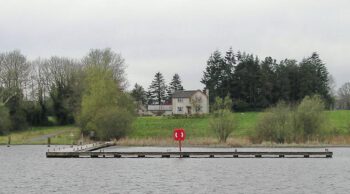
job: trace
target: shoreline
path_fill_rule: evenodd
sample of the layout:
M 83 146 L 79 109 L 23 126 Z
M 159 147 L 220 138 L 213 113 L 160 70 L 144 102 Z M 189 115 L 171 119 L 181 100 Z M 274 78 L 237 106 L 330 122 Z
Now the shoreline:
M 216 137 L 191 137 L 186 139 L 182 143 L 184 147 L 192 147 L 196 148 L 200 147 L 205 148 L 350 148 L 350 136 L 346 135 L 339 135 L 341 136 L 326 137 L 322 141 L 318 140 L 302 142 L 298 143 L 290 143 L 280 144 L 272 142 L 267 141 L 255 143 L 253 141 L 250 137 L 246 136 L 237 136 L 229 137 L 225 143 L 219 142 Z M 178 142 L 174 141 L 172 137 L 163 138 L 161 137 L 145 137 L 141 138 L 137 137 L 127 137 L 117 140 L 112 140 L 116 146 L 135 147 L 178 147 Z M 59 146 L 82 145 L 100 142 L 104 141 L 95 141 L 88 138 L 81 138 L 81 137 L 74 140 L 68 141 L 62 141 L 56 138 L 52 138 L 50 142 L 50 146 Z M 11 141 L 10 146 L 21 145 L 47 145 L 47 140 L 45 141 L 31 142 L 24 139 L 20 141 L 17 140 Z M 0 144 L 2 146 L 7 146 L 7 142 L 3 140 Z
M 225 145 L 219 144 L 221 145 L 194 145 L 186 144 L 182 146 L 184 147 L 182 148 L 321 148 L 350 148 L 349 144 L 340 145 L 334 144 L 314 145 L 299 144 L 293 145 L 286 144 L 284 145 L 265 145 L 261 144 L 247 145 L 235 146 Z M 165 145 L 164 144 L 160 145 L 155 144 L 151 145 L 129 145 L 117 144 L 113 146 L 110 147 L 165 147 L 175 147 L 179 146 L 177 144 L 173 144 Z M 11 144 L 10 147 L 15 146 L 47 146 L 47 144 Z M 69 144 L 51 144 L 51 147 L 58 146 L 72 146 Z M 0 146 L 7 146 L 7 144 L 0 144 Z M 75 144 L 74 144 L 74 146 L 80 146 Z

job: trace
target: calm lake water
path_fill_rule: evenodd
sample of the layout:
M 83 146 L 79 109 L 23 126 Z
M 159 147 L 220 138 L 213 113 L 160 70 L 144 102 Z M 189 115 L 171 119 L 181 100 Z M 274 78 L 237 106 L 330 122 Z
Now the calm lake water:
M 330 148 L 334 153 L 334 157 L 330 159 L 316 158 L 305 159 L 301 158 L 275 158 L 263 158 L 259 159 L 253 158 L 169 158 L 120 158 L 105 158 L 59 159 L 45 157 L 47 146 L 13 146 L 9 148 L 0 145 L 0 192 L 5 194 L 14 193 L 124 193 L 260 193 L 350 193 L 350 148 Z M 176 148 L 133 147 L 113 148 L 104 149 L 108 151 L 177 151 Z M 184 151 L 206 151 L 210 150 L 221 151 L 231 151 L 235 149 L 211 148 L 184 148 Z M 284 150 L 300 150 L 323 151 L 323 149 L 247 149 L 239 148 L 238 151 L 248 150 L 253 151 L 267 150 L 271 151 Z

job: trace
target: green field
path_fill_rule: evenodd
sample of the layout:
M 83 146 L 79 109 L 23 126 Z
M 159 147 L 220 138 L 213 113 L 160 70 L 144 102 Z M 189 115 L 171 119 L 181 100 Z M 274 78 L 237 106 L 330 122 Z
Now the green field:
M 172 137 L 172 132 L 174 128 L 184 128 L 188 139 L 203 138 L 215 138 L 215 135 L 209 127 L 209 117 L 195 118 L 183 118 L 161 117 L 138 117 L 133 124 L 133 130 L 128 134 L 128 138 L 133 139 L 143 139 L 152 138 L 159 139 Z M 13 132 L 10 134 L 11 138 L 11 144 L 45 144 L 47 141 L 47 136 L 53 136 L 51 139 L 52 144 L 71 144 L 74 140 L 76 143 L 80 136 L 79 128 L 72 126 L 52 126 L 50 127 L 33 127 L 24 131 Z M 350 135 L 350 111 L 326 111 L 327 119 L 326 126 L 325 126 L 329 135 Z M 236 131 L 233 132 L 232 137 L 246 137 L 252 134 L 258 118 L 261 113 L 255 112 L 247 112 L 245 113 L 233 113 L 233 116 L 236 117 L 238 126 Z M 0 136 L 0 144 L 6 144 L 8 140 L 8 136 Z
M 188 138 L 204 137 L 215 137 L 215 135 L 209 127 L 209 117 L 197 118 L 179 118 L 157 117 L 139 117 L 133 125 L 133 131 L 129 135 L 130 138 L 145 138 L 154 137 L 158 138 L 171 137 L 174 128 L 183 128 L 186 130 L 186 134 Z M 247 113 L 234 113 L 233 117 L 237 117 L 238 125 L 237 131 L 235 131 L 233 135 L 238 136 L 247 136 L 251 131 L 254 127 L 259 113 L 253 112 Z
M 209 117 L 201 118 L 183 118 L 179 119 L 163 117 L 139 117 L 136 121 L 133 126 L 134 130 L 129 134 L 129 137 L 134 138 L 139 138 L 160 137 L 162 138 L 171 136 L 173 128 L 183 128 L 186 130 L 186 134 L 188 138 L 204 137 L 215 137 L 215 135 L 209 127 Z M 328 133 L 334 135 L 348 135 L 350 132 L 350 111 L 340 110 L 342 111 L 326 111 L 326 118 L 328 119 L 325 127 Z M 233 113 L 233 115 L 237 120 L 238 127 L 236 131 L 234 131 L 232 135 L 235 137 L 242 137 L 251 135 L 256 125 L 259 114 L 263 114 L 265 113 L 251 112 L 244 113 Z
M 344 135 L 349 135 L 350 133 L 350 110 L 339 110 L 337 111 L 326 111 L 329 132 L 331 132 L 335 134 Z

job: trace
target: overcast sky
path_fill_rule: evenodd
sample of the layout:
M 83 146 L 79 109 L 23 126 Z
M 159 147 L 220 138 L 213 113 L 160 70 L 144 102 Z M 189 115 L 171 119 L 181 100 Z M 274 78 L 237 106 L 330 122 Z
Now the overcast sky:
M 200 82 L 208 58 L 213 51 L 218 49 L 224 52 L 230 47 L 235 51 L 240 50 L 255 54 L 262 58 L 266 56 L 271 56 L 279 60 L 286 58 L 293 58 L 299 61 L 304 57 L 308 56 L 316 50 L 327 65 L 329 71 L 334 77 L 338 86 L 350 80 L 350 1 L 344 0 L 244 0 L 179 0 L 175 1 L 159 0 L 48 0 L 0 0 L 0 52 L 18 49 L 30 59 L 55 55 L 79 58 L 83 56 L 92 48 L 102 48 L 109 47 L 118 52 L 126 59 L 128 79 L 131 87 L 137 82 L 147 89 L 156 71 L 162 72 L 168 83 L 174 73 L 179 73 L 185 89 L 200 89 L 204 87 Z

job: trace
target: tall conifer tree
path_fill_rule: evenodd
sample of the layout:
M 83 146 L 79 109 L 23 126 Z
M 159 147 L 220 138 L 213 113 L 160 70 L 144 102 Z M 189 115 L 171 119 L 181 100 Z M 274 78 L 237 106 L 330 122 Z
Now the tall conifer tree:
M 176 91 L 184 90 L 183 85 L 182 87 L 182 82 L 179 75 L 176 73 L 175 73 L 172 79 L 172 80 L 169 85 L 171 86 L 169 86 L 172 93 Z
M 131 95 L 134 99 L 139 105 L 145 105 L 147 103 L 147 99 L 146 92 L 142 86 L 136 83 L 132 91 L 131 90 Z
M 149 88 L 150 95 L 150 99 L 151 97 L 153 103 L 160 104 L 158 105 L 164 104 L 165 101 L 167 96 L 167 91 L 166 93 L 167 87 L 165 83 L 163 75 L 159 72 L 157 72 Z

